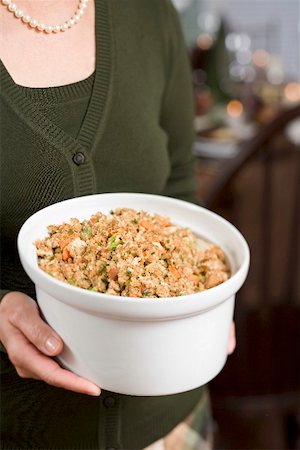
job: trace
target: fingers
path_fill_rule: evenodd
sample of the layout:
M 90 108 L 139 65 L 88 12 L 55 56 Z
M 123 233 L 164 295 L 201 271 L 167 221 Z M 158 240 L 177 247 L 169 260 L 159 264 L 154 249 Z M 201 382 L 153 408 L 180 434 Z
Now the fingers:
M 17 329 L 14 333 L 14 344 L 15 348 L 11 346 L 8 349 L 10 358 L 20 376 L 24 378 L 32 378 L 42 380 L 51 385 L 61 388 L 67 389 L 76 392 L 96 396 L 100 395 L 100 388 L 91 382 L 72 373 L 67 370 L 63 369 L 52 359 L 42 354 L 31 344 L 27 340 Z M 16 350 L 22 348 L 22 352 Z M 28 365 L 28 361 L 30 361 L 30 366 Z
M 235 324 L 236 323 L 232 322 L 231 326 L 229 339 L 227 352 L 229 355 L 233 353 L 235 349 L 236 345 L 236 337 L 235 328 Z
M 63 343 L 60 337 L 40 318 L 37 306 L 31 298 L 21 293 L 11 293 L 6 296 L 7 298 L 1 302 L 0 327 L 0 338 L 6 348 L 9 357 L 16 369 L 19 375 L 24 378 L 30 378 L 42 380 L 51 385 L 77 392 L 95 396 L 100 394 L 100 388 L 93 383 L 67 370 L 63 369 L 50 357 L 59 354 L 63 347 Z
M 19 294 L 26 297 L 26 301 L 22 298 L 15 297 L 13 308 L 10 308 L 8 315 L 8 319 L 12 326 L 21 331 L 28 340 L 43 353 L 50 356 L 58 355 L 63 350 L 63 343 L 61 339 L 54 330 L 41 319 L 36 302 L 23 294 Z

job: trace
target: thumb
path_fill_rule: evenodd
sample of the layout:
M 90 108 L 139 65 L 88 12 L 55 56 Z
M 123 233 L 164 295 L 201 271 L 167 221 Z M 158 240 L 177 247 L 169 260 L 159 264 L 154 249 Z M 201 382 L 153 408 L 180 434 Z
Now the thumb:
M 227 352 L 229 355 L 233 353 L 235 349 L 236 345 L 236 339 L 235 324 L 233 321 L 231 325 L 229 340 L 228 343 L 228 347 Z
M 61 339 L 57 334 L 53 332 L 53 330 L 49 327 L 51 331 L 50 330 L 50 334 L 44 337 L 44 345 L 45 351 L 43 352 L 49 355 L 54 356 L 58 355 L 62 351 L 63 347 L 63 343 Z M 41 351 L 43 351 L 42 348 Z

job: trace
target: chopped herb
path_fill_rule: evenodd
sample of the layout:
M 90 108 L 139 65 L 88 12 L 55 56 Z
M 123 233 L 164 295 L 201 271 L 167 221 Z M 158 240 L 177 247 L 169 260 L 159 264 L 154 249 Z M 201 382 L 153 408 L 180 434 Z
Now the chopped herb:
M 116 239 L 116 235 L 113 235 L 109 237 L 108 240 L 108 244 L 110 245 L 114 243 Z
M 85 228 L 81 231 L 83 232 L 81 233 L 83 238 L 87 238 L 92 236 L 92 232 L 91 228 Z
M 130 280 L 126 280 L 125 283 L 126 286 L 129 286 L 131 282 Z
M 106 263 L 103 263 L 99 269 L 98 273 L 99 275 L 103 273 L 108 265 L 108 263 L 104 262 Z
M 95 286 L 88 288 L 89 291 L 93 291 L 98 292 L 98 290 L 96 286 Z
M 110 214 L 113 215 L 114 214 L 114 210 L 110 210 Z
M 67 279 L 68 284 L 73 285 L 75 285 L 75 280 L 73 279 Z
M 128 276 L 132 275 L 132 270 L 131 269 L 127 269 L 126 273 Z
M 132 222 L 130 223 L 134 224 L 138 224 L 138 221 L 135 219 L 134 219 L 130 221 Z
M 108 240 L 108 245 L 111 250 L 115 251 L 118 246 L 118 245 L 123 243 L 121 239 L 116 235 L 112 235 Z
M 146 288 L 143 292 L 143 295 L 146 296 L 151 292 L 147 289 Z

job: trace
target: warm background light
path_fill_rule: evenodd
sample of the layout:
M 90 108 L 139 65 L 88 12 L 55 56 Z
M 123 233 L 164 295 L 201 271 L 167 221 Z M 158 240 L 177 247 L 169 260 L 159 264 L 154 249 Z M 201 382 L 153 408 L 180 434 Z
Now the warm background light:
M 252 59 L 253 63 L 258 67 L 260 67 L 262 68 L 267 66 L 270 58 L 269 53 L 262 49 L 258 49 L 253 52 Z
M 288 100 L 292 102 L 296 102 L 300 101 L 300 83 L 295 82 L 291 82 L 286 85 L 284 91 L 285 96 Z
M 213 40 L 212 36 L 208 33 L 202 33 L 198 35 L 197 41 L 197 45 L 200 49 L 207 50 L 211 48 L 213 44 Z
M 240 101 L 236 100 L 231 100 L 227 105 L 227 112 L 230 117 L 236 118 L 241 116 L 244 110 L 243 105 Z

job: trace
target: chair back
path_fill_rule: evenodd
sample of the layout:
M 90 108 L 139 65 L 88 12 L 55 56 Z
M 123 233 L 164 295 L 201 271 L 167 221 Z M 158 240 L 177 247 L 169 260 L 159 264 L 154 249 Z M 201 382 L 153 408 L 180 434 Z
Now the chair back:
M 300 116 L 300 105 L 292 109 L 284 111 L 270 123 L 262 128 L 254 138 L 242 144 L 238 155 L 227 162 L 207 193 L 204 200 L 207 207 L 222 215 L 230 221 L 242 232 L 249 244 L 251 255 L 251 263 L 248 277 L 236 300 L 237 351 L 229 359 L 225 368 L 213 383 L 213 388 L 220 392 L 235 395 L 259 395 L 288 394 L 287 405 L 295 401 L 294 391 L 300 392 L 300 149 L 286 138 L 285 133 L 288 125 Z

